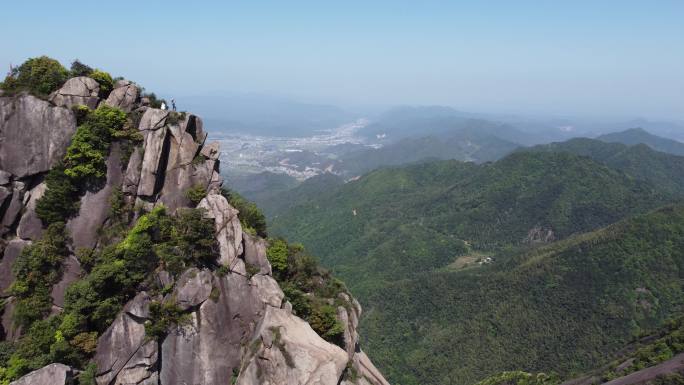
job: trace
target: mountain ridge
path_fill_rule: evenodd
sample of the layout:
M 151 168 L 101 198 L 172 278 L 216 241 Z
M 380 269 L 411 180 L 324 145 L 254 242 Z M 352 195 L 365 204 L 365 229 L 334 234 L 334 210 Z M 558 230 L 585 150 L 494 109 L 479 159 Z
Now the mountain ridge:
M 262 213 L 224 187 L 219 172 L 219 143 L 208 143 L 201 118 L 190 113 L 165 110 L 153 94 L 144 94 L 138 85 L 75 62 L 68 71 L 52 58 L 33 58 L 14 70 L 0 86 L 0 185 L 0 211 L 2 230 L 0 273 L 3 300 L 0 383 L 44 385 L 170 384 L 187 383 L 217 384 L 300 383 L 387 385 L 386 381 L 359 346 L 357 328 L 362 309 L 343 284 L 319 266 L 301 247 L 278 240 L 268 240 Z

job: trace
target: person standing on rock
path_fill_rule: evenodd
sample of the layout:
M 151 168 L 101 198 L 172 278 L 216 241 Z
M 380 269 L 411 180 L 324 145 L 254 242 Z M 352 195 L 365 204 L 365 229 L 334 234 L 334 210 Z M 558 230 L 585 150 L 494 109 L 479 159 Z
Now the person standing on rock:
M 161 103 L 160 109 L 161 107 L 161 110 L 166 110 L 167 108 L 166 104 L 163 100 Z
M 171 101 L 172 107 L 172 109 L 175 113 L 176 109 L 176 106 L 175 99 L 172 98 Z

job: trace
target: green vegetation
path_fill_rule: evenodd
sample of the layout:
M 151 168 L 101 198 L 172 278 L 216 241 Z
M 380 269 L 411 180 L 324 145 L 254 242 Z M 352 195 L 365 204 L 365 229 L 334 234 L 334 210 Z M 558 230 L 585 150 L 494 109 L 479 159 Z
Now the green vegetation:
M 113 89 L 114 85 L 114 81 L 109 73 L 96 69 L 91 72 L 88 76 L 97 81 L 100 86 L 99 95 L 100 98 L 106 98 Z
M 565 152 L 587 157 L 604 164 L 614 169 L 619 170 L 635 178 L 649 182 L 656 186 L 660 189 L 674 193 L 684 191 L 684 157 L 657 151 L 645 144 L 637 144 L 629 146 L 618 143 L 608 143 L 598 140 L 583 138 L 577 138 L 563 142 L 537 146 L 523 151 Z M 684 148 L 684 144 L 679 145 Z
M 228 201 L 230 205 L 239 211 L 239 216 L 243 229 L 248 232 L 264 237 L 267 237 L 266 221 L 265 217 L 259 208 L 253 203 L 248 201 L 236 192 L 223 188 L 222 187 L 221 193 Z
M 244 175 L 225 175 L 225 170 L 223 170 L 228 185 L 235 191 L 257 204 L 267 217 L 271 216 L 272 211 L 270 207 L 271 202 L 276 201 L 280 204 L 286 205 L 289 201 L 284 197 L 284 193 L 290 195 L 290 191 L 299 185 L 299 181 L 293 177 L 285 174 L 278 174 L 265 171 L 256 175 L 252 174 Z M 306 180 L 309 181 L 315 178 Z
M 490 377 L 477 383 L 476 385 L 555 385 L 560 382 L 557 376 L 540 373 L 535 374 L 519 371 L 510 371 L 508 372 L 504 372 Z
M 195 205 L 199 204 L 202 199 L 206 197 L 207 193 L 206 188 L 202 185 L 197 185 L 192 187 L 185 192 L 185 196 Z
M 85 76 L 89 76 L 92 72 L 93 74 L 94 69 L 89 66 L 82 63 L 77 59 L 72 62 L 69 73 L 71 77 Z
M 294 313 L 308 322 L 315 331 L 327 341 L 343 346 L 343 327 L 336 317 L 336 306 L 343 306 L 349 309 L 352 305 L 340 299 L 337 294 L 348 292 L 343 284 L 338 280 L 332 277 L 329 272 L 319 267 L 315 259 L 306 253 L 300 244 L 294 244 L 290 245 L 282 239 L 271 239 L 267 251 L 267 257 L 272 266 L 274 275 L 283 290 L 286 299 L 292 304 Z M 329 304 L 328 299 L 333 299 L 334 306 Z
M 567 379 L 605 362 L 624 345 L 682 309 L 684 298 L 681 278 L 684 274 L 684 205 L 660 209 L 590 233 L 578 235 L 556 243 L 523 253 L 499 253 L 494 264 L 485 267 L 455 272 L 430 272 L 384 285 L 366 298 L 366 315 L 361 333 L 366 339 L 365 348 L 393 383 L 412 384 L 472 383 L 494 373 L 515 368 L 533 372 L 556 372 Z M 666 349 L 656 348 L 646 353 L 647 360 L 656 361 L 670 356 Z
M 602 380 L 607 381 L 656 365 L 672 358 L 677 354 L 684 352 L 684 316 L 679 318 L 668 320 L 664 324 L 656 333 L 645 336 L 633 343 L 629 353 L 615 359 L 605 368 L 598 373 Z
M 633 128 L 621 132 L 617 132 L 600 136 L 596 139 L 606 142 L 613 143 L 620 143 L 631 146 L 640 144 L 644 144 L 654 149 L 655 150 L 680 156 L 684 156 L 684 144 L 678 141 L 654 135 L 640 128 Z
M 58 164 L 49 171 L 45 180 L 47 187 L 45 194 L 37 201 L 36 208 L 36 213 L 45 225 L 65 221 L 69 218 L 78 213 L 79 207 L 79 189 L 71 178 L 67 177 L 65 173 L 65 168 L 63 164 Z
M 495 163 L 480 165 L 455 161 L 439 161 L 398 168 L 376 170 L 356 181 L 344 184 L 316 194 L 300 196 L 298 205 L 274 214 L 270 229 L 273 234 L 300 241 L 347 283 L 354 293 L 363 299 L 384 283 L 411 277 L 417 273 L 441 269 L 468 252 L 490 253 L 509 248 L 529 247 L 526 239 L 531 229 L 540 228 L 552 230 L 556 239 L 605 226 L 629 215 L 641 213 L 677 199 L 647 183 L 609 168 L 587 158 L 565 153 L 522 152 L 513 154 Z
M 17 279 L 11 290 L 17 299 L 16 321 L 27 331 L 16 345 L 4 354 L 10 356 L 0 370 L 0 381 L 15 379 L 29 371 L 53 362 L 61 362 L 85 369 L 97 346 L 97 338 L 112 322 L 125 303 L 143 287 L 153 291 L 160 290 L 147 281 L 150 272 L 161 267 L 177 274 L 189 266 L 214 267 L 218 252 L 213 233 L 213 221 L 204 218 L 201 210 L 193 209 L 180 210 L 174 217 L 167 214 L 162 206 L 152 211 L 141 216 L 132 228 L 126 232 L 119 242 L 81 255 L 86 275 L 68 288 L 65 297 L 64 310 L 61 314 L 47 317 L 51 306 L 50 289 L 60 276 L 61 262 L 68 255 L 63 223 L 56 223 L 49 226 L 43 239 L 24 249 L 14 266 Z M 173 305 L 152 304 L 151 309 L 151 321 L 147 328 L 152 338 L 160 338 L 170 325 L 178 323 L 183 319 Z M 113 211 L 124 213 L 122 207 L 112 207 Z
M 64 161 L 66 167 L 64 173 L 77 182 L 86 181 L 90 178 L 95 180 L 106 177 L 106 159 L 114 132 L 122 130 L 126 121 L 126 114 L 120 109 L 103 104 L 87 116 L 85 122 L 78 127 L 65 156 Z
M 166 123 L 170 125 L 175 125 L 180 123 L 187 118 L 185 112 L 168 111 L 170 112 L 167 116 Z
M 18 67 L 13 68 L 11 72 L 0 85 L 1 89 L 10 94 L 14 94 L 22 91 L 26 91 L 37 96 L 45 97 L 57 89 L 68 79 L 69 73 L 59 62 L 46 56 L 34 58 L 30 58 Z
M 63 260 L 68 256 L 67 241 L 64 223 L 58 222 L 49 226 L 41 239 L 26 247 L 12 265 L 13 274 L 16 278 L 9 291 L 16 299 L 14 314 L 14 320 L 16 325 L 26 328 L 36 321 L 42 319 L 48 315 L 51 309 L 52 301 L 50 294 L 52 287 L 61 278 L 61 268 Z
M 681 199 L 684 189 L 677 186 L 683 175 L 676 157 L 655 152 L 642 145 L 635 148 L 597 142 L 590 159 L 587 153 L 539 149 L 516 152 L 499 161 L 481 165 L 451 161 L 437 161 L 397 168 L 376 170 L 352 182 L 306 194 L 305 181 L 298 189 L 297 203 L 272 213 L 271 233 L 301 241 L 348 284 L 366 309 L 360 333 L 366 350 L 390 381 L 399 384 L 468 384 L 504 370 L 521 369 L 530 372 L 558 372 L 566 378 L 609 360 L 613 353 L 644 330 L 648 330 L 681 309 L 684 304 L 680 282 L 683 215 L 680 207 L 657 211 L 602 230 L 597 229 Z M 545 233 L 551 230 L 556 241 L 547 245 L 533 242 L 534 229 Z M 306 298 L 284 287 L 290 302 L 306 311 Z M 476 263 L 485 256 L 494 259 L 490 264 Z
M 47 190 L 41 199 L 37 201 L 36 212 L 45 225 L 66 220 L 78 212 L 78 198 L 84 190 L 101 184 L 106 176 L 106 161 L 112 141 L 116 138 L 124 139 L 135 142 L 140 139 L 127 124 L 127 118 L 125 113 L 117 108 L 102 105 L 96 109 L 87 113 L 82 124 L 78 127 L 62 163 L 50 170 L 46 177 Z
M 183 313 L 182 309 L 178 307 L 175 303 L 169 303 L 151 302 L 149 308 L 150 316 L 150 320 L 145 322 L 145 332 L 147 337 L 161 342 L 166 336 L 170 328 L 175 325 L 183 324 L 187 315 Z

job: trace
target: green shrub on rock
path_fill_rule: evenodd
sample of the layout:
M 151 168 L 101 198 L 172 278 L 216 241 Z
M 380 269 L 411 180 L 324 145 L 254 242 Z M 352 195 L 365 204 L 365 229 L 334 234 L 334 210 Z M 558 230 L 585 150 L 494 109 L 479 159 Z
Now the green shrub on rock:
M 180 325 L 184 323 L 186 318 L 181 308 L 174 303 L 168 303 L 152 302 L 149 306 L 149 319 L 145 324 L 145 329 L 146 337 L 161 341 L 167 335 L 170 328 L 175 325 Z
M 13 69 L 2 84 L 0 84 L 0 88 L 11 94 L 23 91 L 27 91 L 35 95 L 44 97 L 56 90 L 68 79 L 69 72 L 57 61 L 46 56 L 42 56 L 35 58 L 30 58 L 18 67 Z
M 339 346 L 344 346 L 343 334 L 345 329 L 342 324 L 337 318 L 337 305 L 343 305 L 338 298 L 338 294 L 347 292 L 344 284 L 332 277 L 329 272 L 319 267 L 315 259 L 306 253 L 301 244 L 289 244 L 283 239 L 270 239 L 267 251 L 267 257 L 273 269 L 274 276 L 279 283 L 285 295 L 285 299 L 291 303 L 294 313 L 309 323 L 313 329 L 324 339 Z
M 84 180 L 88 178 L 102 178 L 106 176 L 106 159 L 108 155 L 113 133 L 122 129 L 126 122 L 126 114 L 118 108 L 102 105 L 89 114 L 84 123 L 78 127 L 65 156 L 65 174 L 76 180 Z
M 72 62 L 70 69 L 70 76 L 74 77 L 83 76 L 88 76 L 92 74 L 94 70 L 90 67 L 82 63 L 77 59 Z
M 267 250 L 267 257 L 269 262 L 274 270 L 275 274 L 282 274 L 286 271 L 288 266 L 287 262 L 288 258 L 288 247 L 287 242 L 282 239 L 276 239 L 269 242 L 269 246 Z
M 67 150 L 63 163 L 59 164 L 49 171 L 46 177 L 47 191 L 37 202 L 36 213 L 45 225 L 66 220 L 78 212 L 78 198 L 82 190 L 88 186 L 98 184 L 106 175 L 106 161 L 110 148 L 113 135 L 123 130 L 127 120 L 125 113 L 119 109 L 105 105 L 101 105 L 96 110 L 87 112 L 79 110 L 85 114 L 84 121 L 77 129 Z
M 46 176 L 45 181 L 47 189 L 42 197 L 37 201 L 36 208 L 36 213 L 39 219 L 46 225 L 59 222 L 64 222 L 70 217 L 78 213 L 79 208 L 78 193 L 79 190 L 74 181 L 65 174 L 65 168 L 63 164 L 59 164 L 50 170 Z
M 184 195 L 195 205 L 199 204 L 199 203 L 203 198 L 207 196 L 207 192 L 205 187 L 202 185 L 195 185 L 187 190 Z
M 229 204 L 238 210 L 241 224 L 247 232 L 251 232 L 263 237 L 267 237 L 267 228 L 265 216 L 256 204 L 247 200 L 236 192 L 222 187 L 221 194 L 228 200 Z
M 106 98 L 113 89 L 114 85 L 114 81 L 111 75 L 107 72 L 97 69 L 91 72 L 88 76 L 95 80 L 99 83 L 100 87 L 99 96 L 102 98 Z
M 61 266 L 64 259 L 68 256 L 67 239 L 64 223 L 58 222 L 49 226 L 41 239 L 24 248 L 12 266 L 13 273 L 16 278 L 9 290 L 16 299 L 14 318 L 18 325 L 26 327 L 49 314 L 52 303 L 50 292 L 51 288 L 59 279 L 61 275 Z

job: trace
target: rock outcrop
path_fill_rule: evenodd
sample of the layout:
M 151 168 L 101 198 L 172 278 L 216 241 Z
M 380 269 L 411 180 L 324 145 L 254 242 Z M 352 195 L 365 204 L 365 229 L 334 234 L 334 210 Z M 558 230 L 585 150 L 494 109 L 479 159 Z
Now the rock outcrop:
M 254 338 L 244 353 L 245 359 L 244 365 L 237 380 L 237 384 L 245 385 L 252 384 L 333 384 L 339 382 L 348 360 L 347 356 L 343 350 L 322 340 L 311 328 L 307 323 L 283 309 L 268 308 Z
M 75 105 L 84 105 L 92 109 L 96 108 L 99 102 L 99 96 L 100 86 L 97 81 L 89 77 L 82 76 L 69 79 L 60 89 L 51 94 L 49 100 L 56 105 L 70 108 Z
M 18 380 L 10 383 L 10 385 L 72 385 L 74 382 L 74 370 L 70 367 L 62 364 L 54 363 L 56 364 L 51 364 L 30 373 Z
M 360 348 L 357 330 L 361 308 L 346 292 L 328 301 L 349 304 L 337 307 L 337 317 L 344 329 L 344 337 L 339 346 L 326 341 L 293 312 L 272 272 L 265 240 L 242 228 L 238 212 L 221 193 L 218 143 L 205 143 L 207 137 L 200 118 L 192 114 L 171 112 L 146 106 L 140 98 L 140 89 L 131 82 L 119 81 L 105 101 L 98 99 L 99 87 L 91 78 L 71 78 L 46 101 L 29 95 L 0 98 L 0 232 L 1 236 L 0 289 L 6 290 L 13 281 L 11 266 L 24 247 L 42 236 L 43 227 L 35 212 L 36 203 L 45 192 L 44 174 L 62 158 L 76 127 L 76 119 L 69 107 L 78 104 L 94 108 L 101 103 L 119 108 L 139 118 L 138 131 L 143 137 L 143 143 L 133 148 L 113 143 L 108 156 L 106 180 L 99 186 L 90 186 L 82 192 L 78 214 L 67 221 L 70 254 L 64 261 L 59 278 L 50 293 L 54 312 L 62 311 L 66 288 L 83 275 L 77 250 L 104 247 L 102 231 L 111 222 L 110 201 L 115 192 L 142 211 L 164 204 L 168 212 L 195 206 L 204 210 L 204 217 L 213 221 L 218 253 L 216 266 L 193 267 L 176 274 L 157 268 L 145 283 L 154 282 L 155 291 L 144 287 L 124 307 L 106 331 L 99 336 L 94 361 L 97 365 L 96 381 L 100 385 L 137 384 L 149 385 L 198 384 L 360 384 L 383 385 L 388 384 Z M 77 374 L 76 370 L 60 364 L 52 364 L 24 376 L 15 384 L 69 384 Z M 156 321 L 152 304 L 173 307 L 183 315 L 162 335 L 148 336 L 147 331 Z M 15 300 L 11 297 L 6 300 L 2 321 L 5 340 L 15 340 L 22 332 L 11 324 Z M 189 199 L 188 190 L 197 188 L 208 193 L 197 205 Z
M 15 97 L 0 97 L 0 142 L 2 146 L 0 153 L 0 169 L 11 174 L 16 178 L 22 178 L 47 171 L 55 165 L 64 155 L 69 142 L 76 129 L 76 120 L 74 115 L 68 108 L 54 106 L 48 102 L 30 95 L 22 95 Z
M 121 150 L 117 143 L 113 143 L 107 162 L 107 174 L 105 183 L 103 187 L 96 191 L 87 190 L 80 201 L 80 206 L 78 215 L 67 222 L 67 227 L 71 236 L 74 251 L 80 248 L 93 248 L 96 244 L 98 232 L 109 216 L 109 200 L 114 189 L 120 188 L 123 181 L 123 176 L 121 162 Z
M 126 112 L 130 112 L 134 107 L 135 103 L 139 96 L 139 90 L 137 86 L 131 82 L 123 80 L 116 83 L 114 88 L 105 101 L 106 104 L 113 107 L 117 107 Z

